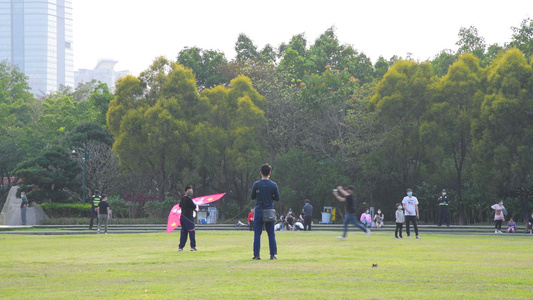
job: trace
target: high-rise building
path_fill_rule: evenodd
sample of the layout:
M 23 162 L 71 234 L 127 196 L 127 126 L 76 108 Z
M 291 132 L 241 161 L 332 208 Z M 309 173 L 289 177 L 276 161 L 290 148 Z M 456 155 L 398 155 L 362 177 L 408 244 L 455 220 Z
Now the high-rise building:
M 29 76 L 29 84 L 34 95 L 43 95 L 53 91 L 57 91 L 61 85 L 74 87 L 72 12 L 72 1 L 68 0 L 0 0 L 0 61 L 6 60 L 12 64 L 18 66 L 21 72 Z
M 115 86 L 118 79 L 127 75 L 130 73 L 128 70 L 116 71 L 114 70 L 114 66 L 119 62 L 111 59 L 99 59 L 95 68 L 91 70 L 92 69 L 80 69 L 76 71 L 74 75 L 76 88 L 80 83 L 85 83 L 90 82 L 93 80 L 99 81 L 106 84 L 111 92 L 115 92 Z

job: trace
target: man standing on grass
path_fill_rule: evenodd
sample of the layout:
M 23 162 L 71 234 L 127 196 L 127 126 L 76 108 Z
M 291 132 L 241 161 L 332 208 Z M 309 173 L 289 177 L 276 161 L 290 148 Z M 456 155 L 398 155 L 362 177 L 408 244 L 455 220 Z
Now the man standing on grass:
M 21 213 L 22 225 L 26 225 L 27 221 L 26 220 L 26 212 L 29 202 L 26 196 L 26 192 L 21 192 L 21 200 L 22 198 L 21 207 Z
M 346 213 L 344 221 L 344 227 L 343 236 L 336 237 L 344 241 L 346 238 L 348 227 L 348 223 L 352 223 L 366 233 L 368 238 L 371 232 L 370 229 L 366 229 L 360 222 L 359 224 L 356 214 L 356 209 L 355 202 L 354 187 L 350 185 L 345 190 L 342 186 L 338 186 L 338 188 L 333 190 L 333 194 L 338 200 L 342 202 L 346 201 Z
M 101 200 L 100 192 L 99 190 L 95 190 L 91 200 L 92 205 L 91 206 L 91 213 L 90 224 L 89 229 L 92 229 L 93 225 L 93 221 L 95 218 L 98 223 L 98 220 L 97 213 L 96 209 Z
M 271 165 L 265 164 L 261 166 L 260 172 L 262 179 L 254 183 L 252 188 L 251 199 L 256 200 L 254 219 L 254 234 L 253 251 L 254 253 L 253 260 L 260 260 L 260 250 L 261 236 L 264 226 L 269 238 L 270 260 L 277 259 L 275 255 L 277 255 L 277 248 L 274 229 L 275 223 L 264 223 L 262 217 L 262 209 L 273 209 L 274 207 L 273 201 L 279 201 L 280 199 L 279 190 L 277 184 L 269 179 L 272 169 Z
M 100 229 L 102 224 L 104 224 L 105 234 L 107 234 L 108 224 L 108 220 L 110 209 L 109 205 L 107 201 L 107 197 L 104 193 L 104 195 L 102 195 L 102 199 L 99 203 L 96 209 L 97 211 L 98 217 L 97 234 L 100 234 Z
M 412 222 L 415 230 L 416 238 L 419 239 L 417 223 L 417 219 L 419 219 L 418 201 L 416 197 L 412 196 L 412 190 L 407 188 L 407 196 L 403 198 L 402 203 L 405 210 L 405 215 L 406 229 L 407 237 L 410 238 L 410 223 Z
M 446 191 L 444 188 L 442 191 L 442 195 L 437 199 L 439 208 L 438 215 L 438 226 L 442 226 L 443 220 L 446 224 L 448 228 L 450 225 L 450 220 L 448 208 L 449 202 L 448 196 L 446 195 Z
M 183 251 L 183 249 L 187 241 L 187 238 L 190 237 L 190 244 L 191 248 L 190 251 L 197 251 L 196 246 L 195 232 L 194 213 L 196 209 L 196 204 L 192 201 L 193 191 L 192 187 L 188 186 L 185 189 L 185 193 L 186 195 L 181 198 L 180 205 L 182 212 L 180 217 L 181 227 L 181 231 L 179 247 L 179 251 Z
M 310 206 L 310 200 L 306 199 L 305 202 L 305 204 L 302 210 L 303 211 L 304 225 L 304 231 L 309 230 L 310 232 L 311 228 L 312 218 L 312 214 L 313 208 L 311 204 Z

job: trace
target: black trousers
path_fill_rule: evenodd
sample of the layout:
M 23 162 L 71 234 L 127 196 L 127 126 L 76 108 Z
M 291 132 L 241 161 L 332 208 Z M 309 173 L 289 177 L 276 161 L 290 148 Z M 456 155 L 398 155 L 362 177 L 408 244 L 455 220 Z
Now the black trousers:
M 312 216 L 304 216 L 304 230 L 311 230 Z
M 416 216 L 405 216 L 406 227 L 406 231 L 408 238 L 410 235 L 410 224 L 412 221 L 415 232 L 415 233 L 418 237 L 418 230 Z
M 98 221 L 98 215 L 97 217 L 96 207 L 92 207 L 91 210 L 90 224 L 89 229 L 92 229 L 93 225 L 93 219 L 97 219 L 95 220 Z
M 249 224 L 249 230 L 252 231 L 253 231 L 254 225 L 254 221 L 250 221 Z
M 446 224 L 448 227 L 450 224 L 450 220 L 448 208 L 448 205 L 439 205 L 438 220 L 438 226 L 441 226 L 443 222 L 444 220 Z
M 403 223 L 396 223 L 395 237 L 402 237 L 402 233 Z M 399 236 L 398 234 L 399 232 Z
M 500 231 L 501 231 L 501 228 L 503 220 L 495 220 L 495 229 L 496 229 Z
M 183 249 L 187 241 L 187 238 L 190 237 L 190 244 L 191 248 L 196 248 L 195 229 L 194 218 L 189 218 L 182 215 L 180 217 L 181 227 L 180 238 L 179 249 Z

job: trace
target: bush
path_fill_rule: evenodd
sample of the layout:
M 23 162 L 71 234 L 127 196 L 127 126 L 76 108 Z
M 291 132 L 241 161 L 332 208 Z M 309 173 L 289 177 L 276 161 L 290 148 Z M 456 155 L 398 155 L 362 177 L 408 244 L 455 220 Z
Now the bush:
M 115 218 L 129 218 L 130 216 L 129 203 L 127 202 L 122 198 L 118 196 L 109 196 L 107 201 L 110 207 L 110 210 L 112 210 L 112 217 Z
M 155 219 L 139 218 L 135 219 L 123 218 L 113 218 L 108 222 L 113 225 L 130 225 L 135 224 L 133 225 L 144 224 L 167 224 L 167 218 L 163 219 Z M 54 218 L 52 219 L 44 220 L 41 225 L 88 225 L 88 218 Z
M 53 203 L 45 203 L 40 205 L 43 209 L 46 214 L 51 218 L 86 218 L 90 217 L 91 204 L 75 204 Z
M 126 193 L 124 196 L 124 200 L 127 202 L 126 206 L 129 210 L 129 217 L 132 218 L 142 218 L 146 216 L 144 209 L 144 205 L 148 202 L 155 201 L 155 197 L 151 196 L 147 196 L 141 193 L 135 195 L 131 193 Z
M 168 218 L 169 213 L 173 206 L 178 203 L 175 199 L 171 198 L 167 198 L 163 201 L 150 201 L 145 203 L 144 207 L 143 207 L 146 214 L 148 215 L 149 219 L 163 219 Z

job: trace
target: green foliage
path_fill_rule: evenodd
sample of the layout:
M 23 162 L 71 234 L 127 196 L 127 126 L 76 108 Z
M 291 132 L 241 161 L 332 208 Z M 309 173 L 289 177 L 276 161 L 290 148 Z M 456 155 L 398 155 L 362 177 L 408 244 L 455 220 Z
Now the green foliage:
M 44 203 L 40 205 L 43 209 L 46 214 L 51 218 L 66 218 L 64 217 L 73 218 L 77 218 L 90 217 L 90 213 L 91 205 L 89 204 L 75 204 L 53 203 Z
M 12 176 L 16 165 L 22 161 L 26 155 L 33 153 L 35 148 L 39 147 L 43 143 L 35 138 L 34 122 L 35 120 L 37 102 L 33 97 L 27 82 L 27 77 L 16 68 L 11 66 L 6 60 L 0 63 L 0 178 Z
M 186 48 L 178 53 L 177 63 L 160 56 L 140 75 L 120 78 L 114 96 L 105 85 L 95 81 L 80 85 L 75 89 L 64 87 L 39 101 L 32 98 L 25 75 L 4 62 L 0 64 L 0 176 L 24 176 L 23 190 L 31 191 L 31 199 L 37 202 L 79 202 L 82 156 L 70 153 L 73 148 L 88 147 L 90 159 L 87 163 L 87 187 L 103 189 L 111 193 L 157 194 L 157 200 L 180 197 L 184 185 L 192 184 L 199 195 L 225 191 L 229 195 L 218 203 L 221 215 L 239 213 L 249 206 L 249 188 L 258 177 L 257 167 L 266 161 L 274 164 L 284 201 L 280 206 L 298 208 L 303 200 L 299 178 L 312 169 L 320 173 L 306 196 L 319 206 L 330 201 L 329 189 L 342 181 L 355 184 L 361 197 L 369 204 L 382 207 L 385 211 L 400 199 L 406 187 L 417 187 L 422 196 L 432 198 L 434 187 L 445 186 L 453 192 L 452 213 L 456 222 L 485 222 L 491 218 L 487 207 L 497 198 L 507 199 L 515 216 L 524 214 L 533 206 L 532 159 L 533 72 L 531 63 L 531 20 L 527 18 L 514 30 L 512 40 L 505 48 L 497 44 L 487 45 L 474 26 L 460 29 L 457 51 L 443 50 L 428 62 L 414 62 L 394 56 L 388 60 L 380 57 L 374 66 L 366 55 L 339 40 L 332 26 L 310 44 L 303 34 L 294 35 L 289 42 L 276 47 L 268 44 L 261 50 L 243 33 L 236 42 L 237 59 L 229 63 L 219 51 Z M 116 213 L 127 217 L 157 215 L 157 208 L 126 200 Z M 435 216 L 436 207 L 422 207 L 430 222 Z M 118 168 L 114 152 L 95 141 L 111 144 L 121 163 Z M 67 153 L 53 155 L 45 154 L 56 146 Z M 296 167 L 291 159 L 305 165 Z M 112 135 L 107 137 L 106 126 Z
M 220 68 L 228 63 L 223 53 L 212 50 L 203 50 L 197 47 L 187 48 L 187 47 L 178 53 L 177 62 L 190 69 L 195 73 L 197 87 L 200 91 L 206 88 L 212 88 L 218 85 L 228 82 L 228 78 L 223 75 Z
M 520 198 L 523 217 L 527 215 L 526 210 L 532 200 L 526 191 L 531 190 L 531 183 L 529 179 L 533 164 L 533 124 L 526 111 L 533 111 L 533 80 L 533 68 L 527 64 L 526 59 L 518 49 L 511 49 L 496 60 L 487 70 L 487 90 L 481 105 L 479 118 L 475 122 L 473 126 L 474 134 L 474 150 L 476 154 L 477 162 L 474 167 L 476 182 L 479 186 L 502 197 Z
M 371 111 L 375 111 L 382 127 L 381 139 L 383 140 L 383 145 L 387 150 L 387 159 L 379 162 L 387 165 L 386 169 L 393 172 L 397 182 L 393 183 L 403 190 L 417 181 L 420 174 L 421 166 L 424 160 L 424 142 L 420 140 L 420 132 L 423 115 L 431 104 L 430 91 L 430 86 L 436 80 L 430 64 L 426 62 L 421 64 L 411 61 L 398 61 L 389 71 L 377 86 L 374 94 L 369 103 Z
M 114 99 L 115 96 L 109 91 L 109 87 L 104 83 L 100 82 L 91 92 L 89 98 L 87 102 L 88 110 L 86 110 L 92 114 L 85 117 L 84 116 L 84 120 L 89 121 L 93 120 L 97 123 L 102 126 L 106 126 L 106 116 L 109 109 L 109 105 L 110 101 Z
M 450 50 L 443 50 L 437 55 L 435 57 L 431 62 L 433 69 L 435 73 L 438 77 L 441 77 L 447 74 L 448 72 L 449 67 L 457 60 L 458 56 Z
M 297 215 L 301 210 L 305 199 L 309 199 L 314 207 L 314 218 L 321 218 L 320 213 L 322 206 L 334 206 L 338 207 L 339 204 L 331 194 L 332 189 L 341 184 L 347 185 L 354 184 L 350 179 L 342 175 L 342 170 L 335 164 L 326 160 L 319 160 L 306 151 L 295 149 L 291 149 L 282 155 L 276 160 L 275 172 L 273 172 L 272 179 L 279 185 L 282 200 L 279 205 L 281 212 L 285 214 L 290 207 Z
M 67 138 L 70 146 L 77 147 L 81 147 L 85 145 L 89 142 L 97 142 L 105 144 L 111 146 L 111 138 L 109 134 L 102 126 L 97 123 L 82 122 L 77 125 L 69 134 Z
M 69 152 L 65 149 L 58 147 L 51 147 L 43 150 L 41 154 L 36 157 L 28 159 L 18 165 L 15 173 L 19 178 L 23 178 L 26 185 L 32 184 L 37 186 L 39 190 L 35 192 L 39 195 L 33 197 L 34 201 L 45 202 L 49 201 L 54 202 L 68 202 L 69 198 L 65 190 L 77 190 L 82 185 L 74 179 L 81 170 L 81 167 L 69 157 Z
M 447 75 L 440 79 L 435 88 L 435 100 L 428 113 L 426 123 L 432 130 L 421 130 L 421 138 L 435 149 L 441 148 L 444 153 L 450 154 L 456 171 L 454 183 L 457 193 L 458 210 L 460 223 L 463 223 L 462 192 L 463 175 L 466 162 L 472 152 L 472 137 L 471 133 L 473 120 L 477 111 L 476 107 L 480 102 L 482 95 L 482 74 L 478 59 L 471 54 L 465 54 L 449 68 Z M 442 156 L 436 158 L 442 161 Z M 439 162 L 434 165 L 439 168 Z
M 108 200 L 107 201 L 110 207 L 110 210 L 112 210 L 113 218 L 130 218 L 129 209 L 129 202 L 126 201 L 123 197 L 115 196 L 108 196 Z
M 169 65 L 165 60 L 159 59 L 149 69 L 141 74 L 144 84 L 137 79 L 131 78 L 118 82 L 117 92 L 130 89 L 123 85 L 131 85 L 151 88 L 142 93 L 147 94 L 146 105 L 140 106 L 135 105 L 138 100 L 135 94 L 126 93 L 111 101 L 108 116 L 108 125 L 115 138 L 113 149 L 118 155 L 121 165 L 135 171 L 147 171 L 153 179 L 159 192 L 159 196 L 162 200 L 165 194 L 180 178 L 179 170 L 188 166 L 190 161 L 186 158 L 191 151 L 190 136 L 194 126 L 186 120 L 197 117 L 196 111 L 201 109 L 194 77 L 191 71 L 178 64 Z
M 458 52 L 459 54 L 468 53 L 473 53 L 477 57 L 481 59 L 485 52 L 486 46 L 484 38 L 479 36 L 476 26 L 470 26 L 469 28 L 461 27 L 458 35 L 460 39 L 456 43 L 459 47 Z
M 511 27 L 513 32 L 512 39 L 508 46 L 510 48 L 515 47 L 519 49 L 525 56 L 528 61 L 531 61 L 533 54 L 533 19 L 527 18 L 521 21 L 520 27 Z
M 149 201 L 145 203 L 143 208 L 149 218 L 154 219 L 163 219 L 168 218 L 170 211 L 174 205 L 178 203 L 179 202 L 172 198 L 167 198 L 163 201 Z

